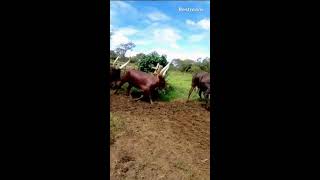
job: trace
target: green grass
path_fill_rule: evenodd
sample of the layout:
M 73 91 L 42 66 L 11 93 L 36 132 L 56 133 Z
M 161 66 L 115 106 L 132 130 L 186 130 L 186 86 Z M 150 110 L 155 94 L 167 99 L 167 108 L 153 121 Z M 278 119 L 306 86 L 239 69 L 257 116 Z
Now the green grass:
M 166 79 L 169 90 L 165 94 L 161 94 L 160 97 L 160 99 L 164 101 L 181 100 L 187 100 L 189 91 L 191 87 L 192 78 L 192 74 L 190 73 L 186 73 L 178 71 L 170 71 L 170 70 L 166 73 L 168 73 L 168 75 Z M 199 97 L 196 91 L 195 91 L 191 94 L 190 99 L 191 100 L 197 100 Z

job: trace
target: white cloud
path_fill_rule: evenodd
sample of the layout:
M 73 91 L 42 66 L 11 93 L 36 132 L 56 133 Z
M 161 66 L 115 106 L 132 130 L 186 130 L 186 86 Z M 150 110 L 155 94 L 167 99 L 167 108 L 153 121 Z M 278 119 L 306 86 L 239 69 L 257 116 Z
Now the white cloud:
M 128 3 L 121 1 L 110 1 L 110 23 L 113 25 L 117 25 L 117 22 L 121 22 L 121 20 L 124 16 L 126 19 L 130 19 L 132 20 L 141 17 L 141 15 L 138 10 Z
M 116 47 L 122 43 L 126 43 L 130 42 L 129 36 L 131 36 L 137 33 L 138 31 L 136 29 L 128 27 L 124 27 L 126 28 L 121 28 L 117 30 L 115 30 L 113 36 L 111 38 L 110 43 L 110 47 L 111 49 L 115 49 Z
M 176 30 L 172 28 L 166 28 L 162 29 L 155 29 L 153 32 L 155 42 L 159 43 L 160 44 L 166 44 L 173 48 L 179 48 L 178 44 L 177 46 L 177 41 L 181 39 L 182 38 Z
M 118 33 L 120 33 L 128 36 L 136 34 L 138 31 L 136 29 L 128 27 L 124 27 L 126 28 L 122 28 L 118 30 Z
M 110 43 L 110 47 L 111 49 L 115 49 L 116 47 L 122 43 L 128 43 L 129 41 L 129 39 L 124 35 L 120 33 L 115 33 L 111 38 Z
M 111 1 L 111 8 L 109 9 L 115 10 L 112 12 L 116 13 L 114 12 L 121 12 L 132 13 L 136 13 L 139 12 L 135 9 L 137 8 L 135 8 L 128 3 L 121 1 Z
M 127 57 L 131 57 L 137 55 L 139 52 L 132 50 L 134 51 L 127 51 L 125 55 Z
M 138 40 L 134 40 L 134 44 L 138 46 L 140 45 L 144 46 L 153 44 L 152 40 L 144 39 L 140 39 Z
M 195 22 L 191 20 L 187 19 L 189 20 L 186 20 L 186 24 L 192 26 L 193 26 L 207 30 L 210 30 L 210 19 L 203 19 L 197 22 Z
M 199 21 L 198 24 L 198 26 L 199 24 L 201 28 L 208 30 L 210 29 L 210 20 L 208 19 L 203 19 Z
M 198 34 L 196 35 L 192 35 L 189 37 L 189 41 L 192 42 L 198 42 L 206 38 L 206 35 L 204 34 Z
M 168 20 L 171 18 L 166 15 L 160 12 L 153 12 L 147 15 L 147 16 L 150 20 L 155 21 L 163 21 Z
M 193 21 L 188 19 L 187 21 L 186 19 L 186 24 L 189 25 L 195 25 L 197 24 Z

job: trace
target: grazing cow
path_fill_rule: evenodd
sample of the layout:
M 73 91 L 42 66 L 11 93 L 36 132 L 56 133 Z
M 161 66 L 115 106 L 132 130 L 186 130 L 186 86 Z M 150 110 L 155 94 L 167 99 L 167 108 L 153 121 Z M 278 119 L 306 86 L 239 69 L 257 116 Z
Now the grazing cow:
M 154 74 L 154 75 L 144 72 L 136 70 L 128 70 L 125 75 L 121 78 L 121 81 L 115 92 L 115 94 L 116 94 L 123 84 L 127 82 L 129 83 L 129 85 L 127 89 L 127 94 L 129 97 L 131 88 L 134 87 L 139 88 L 144 93 L 138 98 L 134 100 L 138 100 L 144 97 L 148 97 L 150 101 L 151 104 L 153 104 L 152 97 L 151 97 L 155 90 L 157 89 L 161 89 L 165 88 L 166 83 L 165 80 L 165 75 L 167 71 L 169 68 L 171 62 L 170 62 L 158 73 L 160 74 Z
M 117 66 L 119 65 L 115 64 L 119 57 L 120 56 L 118 56 L 115 61 L 114 61 L 112 66 L 110 66 L 110 87 L 113 87 L 113 83 L 115 83 L 121 80 L 121 69 L 122 69 L 130 62 L 130 58 L 126 63 L 119 67 Z
M 196 87 L 198 88 L 199 92 L 200 99 L 202 99 L 201 97 L 201 93 L 204 92 L 204 94 L 207 106 L 208 108 L 208 102 L 210 99 L 210 93 L 211 95 L 210 86 L 210 74 L 206 72 L 200 72 L 193 75 L 191 89 L 190 89 L 187 102 L 188 102 L 191 94 L 195 88 Z

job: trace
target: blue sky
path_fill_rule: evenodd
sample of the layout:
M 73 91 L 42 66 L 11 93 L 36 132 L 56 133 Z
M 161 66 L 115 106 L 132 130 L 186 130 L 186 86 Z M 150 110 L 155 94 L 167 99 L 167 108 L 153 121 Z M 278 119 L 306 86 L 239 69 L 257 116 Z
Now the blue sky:
M 141 52 L 146 54 L 156 50 L 160 54 L 166 54 L 169 60 L 176 58 L 196 60 L 198 58 L 210 57 L 210 1 L 194 1 L 190 2 L 186 1 L 110 1 L 110 27 L 114 34 L 110 41 L 111 49 L 115 49 L 120 43 L 126 43 L 130 41 L 136 44 L 136 47 L 132 51 L 127 53 L 126 56 L 131 56 Z M 179 11 L 179 8 L 197 8 L 202 10 L 200 11 Z

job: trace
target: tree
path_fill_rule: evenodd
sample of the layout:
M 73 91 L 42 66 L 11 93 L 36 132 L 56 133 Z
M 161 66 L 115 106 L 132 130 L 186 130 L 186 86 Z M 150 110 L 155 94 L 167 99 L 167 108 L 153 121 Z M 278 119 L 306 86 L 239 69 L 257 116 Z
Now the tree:
M 136 54 L 135 56 L 131 57 L 131 61 L 132 63 L 136 63 L 140 61 L 145 55 L 146 54 L 140 53 Z
M 161 57 L 157 52 L 153 52 L 147 55 L 142 56 L 142 57 L 138 63 L 139 70 L 146 72 L 152 72 L 155 70 L 151 68 L 154 67 L 158 64 L 156 63 L 158 63 L 163 66 L 163 67 L 167 65 L 168 61 L 167 63 L 166 57 L 165 55 L 161 55 Z
M 117 55 L 113 50 L 110 50 L 110 59 L 116 59 Z
M 198 63 L 198 65 L 202 71 L 210 72 L 210 58 L 206 57 L 208 58 L 203 59 L 202 62 Z
M 119 56 L 124 57 L 126 53 L 128 50 L 132 50 L 136 45 L 134 43 L 130 42 L 129 43 L 121 44 L 120 43 L 119 47 L 115 49 L 115 51 Z

